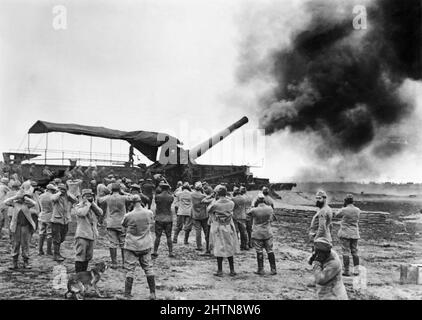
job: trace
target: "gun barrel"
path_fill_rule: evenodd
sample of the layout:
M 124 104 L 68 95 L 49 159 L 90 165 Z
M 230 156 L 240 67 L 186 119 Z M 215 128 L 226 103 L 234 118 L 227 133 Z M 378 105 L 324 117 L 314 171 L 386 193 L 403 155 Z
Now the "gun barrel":
M 190 160 L 195 160 L 218 143 L 224 139 L 236 130 L 244 125 L 248 122 L 248 118 L 245 116 L 239 120 L 234 123 L 225 129 L 219 132 L 207 140 L 199 144 L 193 148 L 189 150 L 189 156 Z

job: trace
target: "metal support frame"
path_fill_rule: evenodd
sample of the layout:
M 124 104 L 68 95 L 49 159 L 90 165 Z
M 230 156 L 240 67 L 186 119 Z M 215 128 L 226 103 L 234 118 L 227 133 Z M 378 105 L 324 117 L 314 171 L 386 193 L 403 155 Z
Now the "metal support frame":
M 44 161 L 45 159 L 44 163 L 46 166 L 47 162 L 47 158 L 48 144 L 48 133 L 46 133 L 46 139 L 45 150 Z

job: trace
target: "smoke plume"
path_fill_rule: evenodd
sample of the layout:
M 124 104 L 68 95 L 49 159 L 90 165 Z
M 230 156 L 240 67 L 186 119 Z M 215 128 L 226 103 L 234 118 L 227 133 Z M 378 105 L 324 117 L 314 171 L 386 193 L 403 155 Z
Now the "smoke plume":
M 367 4 L 367 30 L 353 28 L 353 5 L 335 1 L 315 1 L 307 3 L 305 9 L 311 16 L 307 24 L 292 32 L 289 45 L 272 51 L 268 58 L 271 62 L 271 76 L 276 81 L 272 92 L 261 98 L 260 123 L 268 135 L 286 129 L 292 132 L 306 132 L 320 136 L 325 143 L 316 149 L 318 156 L 325 158 L 339 154 L 357 153 L 372 143 L 381 128 L 393 126 L 412 115 L 415 106 L 399 96 L 399 89 L 405 79 L 421 80 L 422 75 L 421 52 L 422 40 L 421 18 L 422 8 L 420 0 L 397 1 L 393 0 L 382 0 Z M 377 148 L 373 154 L 381 158 L 401 149 L 382 150 L 389 147 L 385 145 Z

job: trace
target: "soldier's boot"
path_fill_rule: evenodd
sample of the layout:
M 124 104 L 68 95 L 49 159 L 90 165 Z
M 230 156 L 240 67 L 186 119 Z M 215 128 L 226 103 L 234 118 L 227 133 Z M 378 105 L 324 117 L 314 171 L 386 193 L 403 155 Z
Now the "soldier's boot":
M 235 272 L 234 265 L 234 257 L 232 256 L 233 257 L 228 257 L 229 264 L 230 270 L 230 276 L 235 276 L 238 274 Z
M 125 251 L 122 247 L 121 251 L 122 261 L 122 267 L 124 270 L 125 266 L 125 258 L 124 251 Z
M 357 276 L 358 274 L 359 276 L 359 266 L 360 262 L 359 260 L 359 256 L 355 255 L 352 256 L 354 266 L 353 271 L 353 275 Z
M 188 245 L 189 244 L 188 239 L 189 239 L 189 235 L 190 231 L 185 231 L 184 242 L 185 245 Z
M 178 230 L 176 230 L 173 237 L 173 243 L 176 244 L 178 239 L 178 236 L 180 231 Z
M 80 272 L 85 271 L 84 268 L 84 262 L 79 261 L 75 261 L 75 273 L 76 273 Z
M 258 268 L 256 272 L 253 273 L 260 275 L 264 275 L 264 257 L 262 252 L 257 253 L 257 262 Z
M 39 239 L 38 250 L 38 255 L 44 255 L 43 247 L 45 239 L 45 235 L 43 234 L 41 235 L 39 235 Z
M 117 248 L 109 248 L 111 261 L 111 267 L 112 269 L 116 269 L 118 267 L 117 264 Z
M 349 276 L 351 275 L 349 270 L 349 266 L 350 260 L 348 255 L 343 255 L 343 262 L 344 270 L 342 275 L 345 276 Z
M 169 252 L 169 255 L 168 256 L 172 258 L 176 256 L 174 255 L 173 250 L 173 244 L 170 237 L 167 240 L 167 244 Z
M 156 289 L 155 282 L 155 276 L 153 275 L 149 275 L 151 276 L 147 276 L 147 280 L 150 291 L 150 295 L 149 299 L 151 300 L 155 300 L 156 299 L 156 295 L 155 290 Z
M 216 273 L 213 275 L 221 277 L 223 276 L 222 265 L 223 261 L 223 257 L 217 257 L 217 263 L 218 269 Z
M 9 267 L 10 270 L 17 270 L 19 268 L 18 265 L 18 256 L 14 257 L 13 258 L 12 266 Z
M 57 244 L 53 244 L 53 251 L 54 249 L 53 260 L 59 262 L 65 261 L 64 260 L 64 259 L 60 254 L 60 245 Z
M 134 279 L 131 277 L 126 277 L 125 280 L 125 291 L 124 296 L 127 300 L 128 299 L 132 298 L 132 293 L 131 295 L 132 290 L 133 282 Z
M 47 245 L 47 249 L 46 254 L 49 255 L 53 255 L 52 248 L 52 238 L 47 238 L 47 242 L 46 240 Z
M 274 252 L 270 252 L 269 254 L 268 252 L 268 258 L 271 270 L 271 275 L 275 275 L 277 274 L 276 267 L 275 255 Z
M 29 259 L 28 258 L 24 258 L 23 263 L 23 268 L 26 269 L 32 269 L 32 268 L 29 263 Z

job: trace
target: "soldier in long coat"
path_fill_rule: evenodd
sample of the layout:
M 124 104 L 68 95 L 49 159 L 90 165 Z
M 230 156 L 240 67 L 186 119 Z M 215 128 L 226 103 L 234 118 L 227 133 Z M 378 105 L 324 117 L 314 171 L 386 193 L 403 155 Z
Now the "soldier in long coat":
M 220 185 L 216 187 L 218 199 L 212 202 L 207 209 L 211 219 L 210 236 L 210 246 L 213 250 L 213 254 L 217 257 L 217 262 L 218 270 L 215 276 L 222 276 L 223 274 L 222 268 L 223 258 L 227 258 L 229 262 L 231 277 L 236 275 L 234 268 L 234 256 L 238 251 L 238 245 L 239 247 L 235 226 L 233 220 L 233 216 L 234 202 L 227 197 L 227 191 L 226 187 Z

